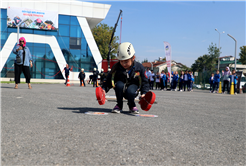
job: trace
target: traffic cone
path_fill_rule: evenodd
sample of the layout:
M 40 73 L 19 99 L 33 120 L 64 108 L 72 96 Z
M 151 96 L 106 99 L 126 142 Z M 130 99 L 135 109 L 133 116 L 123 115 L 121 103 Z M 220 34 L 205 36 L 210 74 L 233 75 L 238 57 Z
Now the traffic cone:
M 68 77 L 66 86 L 69 87 L 70 87 L 69 76 Z
M 84 84 L 82 81 L 82 86 L 83 88 Z
M 218 93 L 222 93 L 222 89 L 221 82 L 219 84 L 219 89 Z
M 231 85 L 230 90 L 230 94 L 233 95 L 234 95 L 234 82 L 232 82 Z

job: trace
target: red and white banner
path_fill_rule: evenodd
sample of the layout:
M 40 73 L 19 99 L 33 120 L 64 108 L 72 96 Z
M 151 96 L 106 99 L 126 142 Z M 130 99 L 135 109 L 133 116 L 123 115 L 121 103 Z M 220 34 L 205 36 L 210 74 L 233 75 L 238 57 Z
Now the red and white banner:
M 7 26 L 10 27 L 16 27 L 19 25 L 20 27 L 27 28 L 36 29 L 53 30 L 57 30 L 58 28 L 58 12 L 49 11 L 32 9 L 23 8 L 13 7 L 8 7 L 7 10 Z
M 169 77 L 171 74 L 171 45 L 167 42 L 164 41 L 165 52 L 166 56 L 167 70 L 168 68 Z

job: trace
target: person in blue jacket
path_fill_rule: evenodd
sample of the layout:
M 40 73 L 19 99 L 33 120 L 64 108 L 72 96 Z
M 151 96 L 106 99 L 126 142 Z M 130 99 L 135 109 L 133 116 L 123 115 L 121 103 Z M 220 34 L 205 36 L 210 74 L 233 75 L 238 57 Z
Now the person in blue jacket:
M 163 81 L 163 89 L 161 90 L 164 90 L 165 86 L 167 90 L 167 77 L 165 73 L 166 72 L 163 72 L 162 81 L 163 79 L 162 83 Z
M 188 71 L 187 78 L 188 76 L 188 84 L 187 82 L 188 86 L 188 91 L 192 92 L 191 91 L 191 86 L 192 80 L 191 71 Z
M 210 78 L 209 79 L 210 89 L 210 93 L 214 92 L 213 91 L 214 79 L 214 73 L 212 73 Z
M 183 91 L 182 88 L 183 90 L 184 78 L 184 71 L 181 71 L 181 73 L 179 81 L 179 91 L 182 92 Z
M 193 91 L 193 84 L 195 80 L 194 79 L 193 73 L 192 70 L 190 76 L 191 74 L 191 81 L 190 90 Z
M 217 94 L 218 92 L 220 79 L 221 77 L 219 73 L 219 70 L 217 70 L 215 76 L 214 74 L 213 85 L 213 92 L 214 94 L 216 90 Z
M 233 81 L 234 83 L 234 94 L 237 95 L 237 81 L 238 77 L 234 68 L 232 71 L 232 74 L 229 76 L 230 80 L 230 85 L 231 85 Z
M 29 49 L 26 45 L 26 41 L 24 37 L 22 37 L 19 39 L 19 43 L 13 51 L 14 54 L 16 54 L 16 58 L 14 66 L 15 78 L 15 89 L 18 89 L 18 85 L 20 82 L 20 76 L 22 72 L 23 72 L 26 79 L 26 83 L 28 84 L 28 88 L 31 89 L 32 89 L 30 82 L 31 77 L 30 70 L 29 66 L 32 67 L 32 56 Z
M 128 100 L 129 112 L 134 114 L 138 114 L 139 112 L 138 108 L 137 108 L 134 100 L 137 96 L 140 91 L 141 93 L 141 97 L 144 97 L 145 95 L 149 90 L 149 84 L 145 69 L 142 64 L 136 61 L 135 60 L 135 52 L 134 48 L 132 44 L 128 42 L 124 42 L 126 43 L 121 43 L 118 48 L 118 52 L 117 57 L 119 60 L 112 68 L 111 72 L 108 75 L 105 82 L 103 83 L 102 88 L 104 91 L 104 93 L 109 91 L 112 88 L 114 88 L 116 96 L 117 103 L 116 105 L 112 110 L 113 113 L 119 113 L 122 111 L 123 105 L 123 97 Z
M 179 77 L 178 73 L 176 70 L 173 74 L 172 79 L 173 77 L 173 82 L 172 80 L 173 84 L 173 89 L 171 90 L 176 91 L 178 91 L 176 89 Z

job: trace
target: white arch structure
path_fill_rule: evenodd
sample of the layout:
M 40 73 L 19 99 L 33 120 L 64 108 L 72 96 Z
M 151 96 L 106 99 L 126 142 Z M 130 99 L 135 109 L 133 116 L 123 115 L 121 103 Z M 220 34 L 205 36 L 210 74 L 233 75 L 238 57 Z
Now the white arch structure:
M 25 37 L 25 38 L 27 42 L 49 44 L 56 60 L 59 67 L 61 71 L 65 68 L 64 67 L 67 63 L 65 59 L 55 36 L 44 35 L 28 34 L 21 34 L 20 32 L 19 37 Z M 92 54 L 99 71 L 101 70 L 101 66 L 102 58 L 91 31 L 91 30 L 85 17 L 77 17 L 79 23 Z M 17 33 L 11 33 L 8 38 L 0 52 L 0 53 L 1 58 L 0 67 L 1 72 L 16 43 L 17 35 Z M 73 80 L 78 80 L 77 76 L 79 72 L 71 72 L 70 75 L 70 79 Z M 89 78 L 90 72 L 87 72 L 86 77 L 86 79 Z M 63 72 L 63 76 L 65 79 L 65 75 Z

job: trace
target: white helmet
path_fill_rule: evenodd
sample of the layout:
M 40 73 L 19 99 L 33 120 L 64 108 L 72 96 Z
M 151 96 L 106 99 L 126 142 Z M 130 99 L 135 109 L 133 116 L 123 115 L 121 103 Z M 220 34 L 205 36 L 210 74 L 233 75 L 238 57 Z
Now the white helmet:
M 82 71 L 84 71 L 83 67 L 81 70 Z
M 109 68 L 108 71 L 109 72 L 112 70 Z
M 96 68 L 94 68 L 94 71 L 96 71 Z
M 117 58 L 120 60 L 125 60 L 129 59 L 135 55 L 135 51 L 133 46 L 132 44 L 128 42 L 123 42 L 125 43 L 121 43 L 118 48 Z
M 101 69 L 102 72 L 104 72 L 104 69 Z

